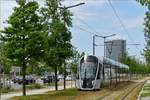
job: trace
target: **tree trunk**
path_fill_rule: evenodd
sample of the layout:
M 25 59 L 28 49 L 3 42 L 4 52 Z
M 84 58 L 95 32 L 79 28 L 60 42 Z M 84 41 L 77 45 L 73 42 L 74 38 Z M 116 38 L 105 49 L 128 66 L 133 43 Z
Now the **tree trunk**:
M 66 63 L 64 61 L 64 91 L 66 88 Z
M 25 80 L 26 72 L 26 65 L 24 60 L 23 63 L 22 69 L 23 77 L 23 81 L 22 79 L 23 83 L 22 85 L 23 91 L 23 96 L 26 96 L 26 78 Z
M 57 77 L 57 67 L 55 67 L 55 90 L 57 91 L 58 90 Z

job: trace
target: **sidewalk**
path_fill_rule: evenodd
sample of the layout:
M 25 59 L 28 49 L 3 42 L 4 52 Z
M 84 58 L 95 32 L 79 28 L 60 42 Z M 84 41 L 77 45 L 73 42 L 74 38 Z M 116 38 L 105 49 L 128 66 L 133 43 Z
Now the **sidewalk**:
M 30 95 L 39 94 L 44 94 L 44 93 L 49 91 L 53 91 L 56 89 L 54 88 L 56 87 L 52 86 L 47 88 L 41 89 L 28 90 L 26 93 L 26 95 Z M 22 96 L 22 92 L 13 92 L 15 93 L 2 94 L 0 100 L 6 100 L 15 96 Z M 74 86 L 74 85 L 71 87 L 72 86 L 67 84 L 66 87 L 67 88 L 73 88 Z M 58 86 L 58 90 L 63 90 L 63 86 Z

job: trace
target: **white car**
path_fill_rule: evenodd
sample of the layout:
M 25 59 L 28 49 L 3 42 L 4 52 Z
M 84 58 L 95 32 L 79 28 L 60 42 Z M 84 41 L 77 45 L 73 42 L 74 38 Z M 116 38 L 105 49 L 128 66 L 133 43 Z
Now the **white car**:
M 66 78 L 67 81 L 68 79 L 68 81 L 72 80 L 72 78 L 69 74 Z

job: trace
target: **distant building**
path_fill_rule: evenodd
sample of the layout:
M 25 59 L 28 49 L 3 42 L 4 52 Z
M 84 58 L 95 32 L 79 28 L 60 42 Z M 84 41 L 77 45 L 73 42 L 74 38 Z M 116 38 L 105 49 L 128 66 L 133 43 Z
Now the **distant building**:
M 122 56 L 126 53 L 126 40 L 119 39 L 115 39 L 115 40 L 106 41 L 105 44 L 105 57 L 107 57 L 117 61 L 119 61 Z
M 21 67 L 16 66 L 12 66 L 11 69 L 10 73 L 15 77 L 17 73 L 20 75 L 21 69 Z

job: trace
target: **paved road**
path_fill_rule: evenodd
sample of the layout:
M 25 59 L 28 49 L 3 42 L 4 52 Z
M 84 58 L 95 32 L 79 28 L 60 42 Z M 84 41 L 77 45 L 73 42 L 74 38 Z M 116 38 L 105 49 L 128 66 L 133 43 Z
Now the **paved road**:
M 42 89 L 38 89 L 30 90 L 25 93 L 28 95 L 40 94 L 44 94 L 46 92 L 50 91 L 54 91 L 55 89 L 55 87 L 53 86 L 50 87 Z M 1 95 L 1 99 L 0 100 L 6 100 L 15 96 L 22 96 L 22 92 L 16 92 L 14 93 L 10 93 Z M 67 88 L 71 88 L 75 86 L 73 85 L 72 87 L 69 83 L 66 87 Z M 63 86 L 58 86 L 58 90 L 63 90 Z

